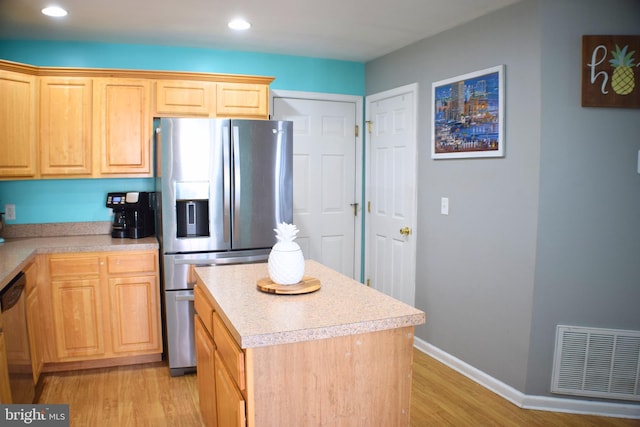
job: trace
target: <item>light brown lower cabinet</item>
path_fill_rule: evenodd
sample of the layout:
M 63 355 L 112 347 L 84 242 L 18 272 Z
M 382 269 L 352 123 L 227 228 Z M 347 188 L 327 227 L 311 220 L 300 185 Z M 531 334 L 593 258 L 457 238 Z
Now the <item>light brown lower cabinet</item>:
M 51 286 L 55 333 L 55 342 L 57 361 L 72 360 L 105 355 L 101 286 L 98 278 L 81 279 L 70 278 L 53 280 Z
M 233 426 L 240 427 L 246 425 L 245 401 L 243 397 L 225 366 L 217 350 L 215 353 L 215 376 L 217 403 L 217 417 L 219 426 Z
M 34 384 L 37 384 L 43 367 L 43 348 L 42 344 L 43 334 L 42 334 L 40 302 L 38 280 L 38 266 L 37 261 L 30 264 L 24 271 L 26 278 L 26 288 L 27 294 L 26 305 L 27 324 L 30 347 Z
M 148 276 L 116 277 L 108 279 L 111 315 L 110 313 L 113 352 L 118 353 L 153 351 L 159 348 L 160 344 L 159 340 L 160 336 L 157 319 L 159 315 L 158 310 L 158 281 L 154 275 Z
M 204 421 L 207 427 L 213 427 L 217 426 L 216 398 L 215 377 L 215 345 L 212 338 L 207 331 L 199 316 L 195 316 L 194 328 L 197 364 L 197 374 L 200 410 Z
M 33 374 L 33 383 L 37 384 L 43 365 L 40 341 L 42 336 L 40 329 L 40 311 L 37 287 L 37 264 L 33 262 L 23 269 L 26 279 L 26 285 L 24 291 L 24 303 L 15 305 L 13 311 L 4 314 L 17 317 L 11 320 L 4 319 L 13 325 L 25 325 L 24 329 L 20 328 L 15 331 L 3 331 L 3 317 L 0 315 L 0 403 L 13 403 L 9 380 L 9 363 L 18 372 L 29 372 L 29 364 L 31 364 L 31 370 Z M 9 334 L 12 343 L 11 350 L 6 349 L 5 334 Z M 19 318 L 26 318 L 26 326 L 24 320 L 20 321 Z
M 5 404 L 10 404 L 14 402 L 12 402 L 7 361 L 6 356 L 6 348 L 3 329 L 2 328 L 2 319 L 0 315 L 0 403 Z
M 244 362 L 244 353 L 237 345 L 222 323 L 200 288 L 196 286 L 194 293 L 196 314 L 195 319 L 195 335 L 197 366 L 197 374 L 200 405 L 202 417 L 207 427 L 246 427 L 246 417 L 245 398 L 240 390 L 246 390 L 244 378 L 245 367 Z
M 134 251 L 52 254 L 46 256 L 43 276 L 50 285 L 40 287 L 45 300 L 41 303 L 45 340 L 44 363 L 94 361 L 156 354 L 159 361 L 162 351 L 157 251 Z

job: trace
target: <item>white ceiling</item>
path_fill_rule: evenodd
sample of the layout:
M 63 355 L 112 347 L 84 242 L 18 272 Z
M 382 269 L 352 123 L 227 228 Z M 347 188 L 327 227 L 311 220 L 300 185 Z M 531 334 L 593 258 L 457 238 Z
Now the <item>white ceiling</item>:
M 207 0 L 0 0 L 0 39 L 76 40 L 115 43 L 152 44 L 286 54 L 366 62 L 405 46 L 521 0 L 237 0 L 233 1 Z M 227 28 L 227 22 L 235 16 L 243 16 L 253 24 L 249 32 L 235 33 Z M 66 17 L 54 19 L 41 14 L 40 9 L 53 4 L 64 7 L 69 13 Z

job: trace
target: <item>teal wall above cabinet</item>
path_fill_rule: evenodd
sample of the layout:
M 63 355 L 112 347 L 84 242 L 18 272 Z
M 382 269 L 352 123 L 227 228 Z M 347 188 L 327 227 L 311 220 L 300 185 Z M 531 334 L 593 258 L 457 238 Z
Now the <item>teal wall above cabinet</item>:
M 111 68 L 145 70 L 201 72 L 269 76 L 275 77 L 270 89 L 328 93 L 365 96 L 365 63 L 317 58 L 234 51 L 163 46 L 20 40 L 0 40 L 0 59 L 45 67 Z M 112 191 L 153 191 L 153 179 L 130 178 L 126 179 L 84 179 L 0 181 L 0 211 L 4 210 L 4 204 L 14 204 L 16 208 L 16 220 L 8 220 L 7 224 L 98 221 L 110 221 L 111 211 L 104 206 L 106 193 Z
M 358 95 L 365 95 L 365 64 L 360 62 L 249 52 L 163 46 L 68 42 L 15 40 L 0 40 L 0 59 L 8 60 L 38 66 L 100 68 L 201 72 L 272 76 L 276 79 L 270 86 L 274 89 Z

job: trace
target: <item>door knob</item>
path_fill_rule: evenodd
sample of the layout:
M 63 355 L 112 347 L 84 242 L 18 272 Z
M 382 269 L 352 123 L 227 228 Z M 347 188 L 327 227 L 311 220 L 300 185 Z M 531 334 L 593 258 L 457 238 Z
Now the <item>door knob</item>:
M 410 232 L 412 231 L 410 227 L 405 227 L 401 229 L 400 230 L 400 234 L 406 236 L 407 236 L 412 233 Z

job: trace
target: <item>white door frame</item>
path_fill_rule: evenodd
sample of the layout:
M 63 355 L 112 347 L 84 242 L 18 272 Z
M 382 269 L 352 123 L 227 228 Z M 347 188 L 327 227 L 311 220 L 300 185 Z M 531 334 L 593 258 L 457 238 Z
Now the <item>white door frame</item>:
M 412 246 L 413 260 L 413 270 L 410 275 L 413 279 L 412 299 L 415 301 L 415 271 L 417 259 L 416 254 L 416 245 L 418 229 L 417 224 L 417 203 L 418 183 L 417 179 L 418 173 L 418 148 L 417 144 L 418 126 L 418 83 L 414 83 L 366 96 L 364 105 L 368 106 L 375 101 L 400 95 L 409 92 L 413 94 L 413 106 L 412 104 L 414 119 L 413 136 L 415 150 L 414 161 L 415 163 L 413 180 L 414 184 L 413 205 L 413 215 L 414 221 L 412 227 L 411 225 L 413 237 L 410 241 Z M 365 204 L 371 200 L 370 192 L 371 186 L 370 170 L 371 156 L 370 148 L 365 153 L 365 168 L 366 172 L 365 191 Z M 366 241 L 364 251 L 365 257 L 364 274 L 365 280 L 370 276 L 371 266 L 367 264 L 371 249 L 371 242 Z M 369 237 L 371 230 L 371 221 L 365 221 L 365 230 L 364 235 Z M 366 122 L 370 123 L 372 119 L 369 115 L 371 109 L 367 108 L 366 115 Z
M 282 90 L 270 90 L 270 107 L 273 112 L 274 98 L 286 98 L 312 100 L 343 102 L 350 102 L 355 103 L 356 109 L 356 121 L 359 131 L 356 137 L 356 150 L 355 191 L 355 199 L 358 203 L 358 207 L 355 222 L 356 226 L 354 232 L 354 279 L 363 281 L 362 257 L 363 251 L 362 241 L 363 223 L 362 210 L 364 201 L 363 196 L 363 135 L 364 131 L 363 122 L 363 97 L 354 95 L 348 95 L 325 93 Z

